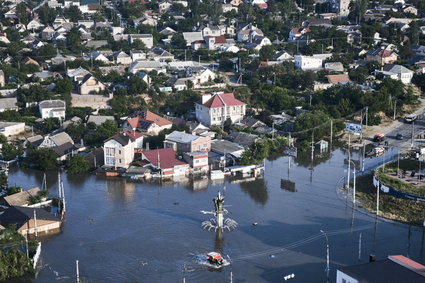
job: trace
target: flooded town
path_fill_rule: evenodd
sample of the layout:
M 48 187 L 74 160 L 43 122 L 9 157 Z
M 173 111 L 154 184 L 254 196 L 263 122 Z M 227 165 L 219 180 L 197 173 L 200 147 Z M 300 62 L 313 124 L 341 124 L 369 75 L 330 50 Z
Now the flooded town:
M 247 0 L 178 0 L 6 0 L 0 3 L 0 280 L 8 282 L 351 282 L 425 282 L 425 19 L 425 5 L 419 0 L 374 1 L 354 0 L 301 1 Z

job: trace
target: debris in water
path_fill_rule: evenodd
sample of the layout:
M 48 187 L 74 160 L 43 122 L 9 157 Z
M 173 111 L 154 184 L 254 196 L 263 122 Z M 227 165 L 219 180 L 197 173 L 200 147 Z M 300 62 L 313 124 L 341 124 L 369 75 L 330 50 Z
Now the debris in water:
M 271 254 L 270 257 L 271 258 L 275 258 L 275 255 Z
M 175 202 L 172 204 L 176 205 L 179 205 L 179 202 Z
M 256 222 L 252 223 L 253 226 L 257 226 L 258 224 L 259 223 Z

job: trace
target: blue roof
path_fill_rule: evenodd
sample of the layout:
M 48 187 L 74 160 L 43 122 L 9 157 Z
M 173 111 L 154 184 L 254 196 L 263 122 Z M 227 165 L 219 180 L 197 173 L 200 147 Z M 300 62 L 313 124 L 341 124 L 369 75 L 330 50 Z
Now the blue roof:
M 99 0 L 80 0 L 80 5 L 96 4 L 100 2 Z

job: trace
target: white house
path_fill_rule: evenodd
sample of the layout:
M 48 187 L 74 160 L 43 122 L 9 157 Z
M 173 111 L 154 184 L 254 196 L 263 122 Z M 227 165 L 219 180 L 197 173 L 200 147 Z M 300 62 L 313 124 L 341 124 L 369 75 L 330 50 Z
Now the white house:
M 116 64 L 119 64 L 128 65 L 132 63 L 132 58 L 126 53 L 122 51 L 117 51 L 119 52 L 115 52 L 113 56 Z
M 1 134 L 7 137 L 17 135 L 24 132 L 25 130 L 25 123 L 19 122 L 0 122 L 0 134 Z
M 322 68 L 323 60 L 324 60 L 331 57 L 333 55 L 331 54 L 316 54 L 312 56 L 296 55 L 294 57 L 295 67 L 304 71 L 309 70 L 317 70 Z
M 383 74 L 384 77 L 388 77 L 393 79 L 402 81 L 405 85 L 406 84 L 412 83 L 411 82 L 414 72 L 410 70 L 403 66 L 394 64 L 387 64 L 380 70 L 375 70 L 376 75 L 377 74 Z
M 41 101 L 39 104 L 39 109 L 42 119 L 50 118 L 54 118 L 65 119 L 65 115 L 66 105 L 65 101 L 61 100 L 44 100 L 46 101 Z
M 113 167 L 128 168 L 130 164 L 134 159 L 134 148 L 135 144 L 134 139 L 125 133 L 121 133 L 114 136 L 105 141 L 104 146 L 104 162 L 105 166 L 109 167 Z
M 152 34 L 129 34 L 128 37 L 129 44 L 133 44 L 135 40 L 139 40 L 144 43 L 145 47 L 150 49 L 151 48 L 153 47 L 153 38 Z
M 216 92 L 214 93 L 203 95 L 200 103 L 195 103 L 196 117 L 198 121 L 207 126 L 216 125 L 222 125 L 229 118 L 233 123 L 238 122 L 243 119 L 246 112 L 246 104 L 240 101 L 235 98 L 233 93 Z

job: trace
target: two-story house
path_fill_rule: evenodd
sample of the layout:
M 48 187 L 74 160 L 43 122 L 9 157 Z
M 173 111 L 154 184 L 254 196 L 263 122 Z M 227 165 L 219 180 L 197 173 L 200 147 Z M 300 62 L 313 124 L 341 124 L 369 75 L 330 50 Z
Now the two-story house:
M 87 74 L 79 84 L 78 86 L 79 88 L 79 93 L 82 95 L 93 93 L 97 93 L 101 92 L 105 90 L 105 85 L 92 75 L 91 74 Z
M 366 55 L 366 61 L 370 61 L 369 62 L 373 61 L 377 62 L 382 66 L 386 64 L 395 63 L 393 62 L 397 61 L 398 57 L 397 53 L 389 49 L 383 49 L 379 48 L 377 49 L 368 51 Z
M 104 143 L 104 165 L 108 167 L 121 168 L 128 168 L 130 164 L 134 159 L 134 152 L 135 144 L 134 140 L 131 136 L 124 133 L 120 133 L 108 139 Z
M 234 123 L 242 120 L 246 112 L 246 104 L 242 102 L 235 98 L 233 93 L 216 92 L 216 93 L 207 94 L 203 95 L 200 103 L 195 103 L 195 107 L 196 115 L 197 120 L 207 126 L 216 125 L 222 125 L 228 118 Z
M 170 134 L 165 136 L 164 144 L 164 148 L 172 148 L 178 152 L 189 152 L 202 151 L 206 152 L 210 151 L 211 147 L 211 137 L 203 137 L 182 132 L 178 131 L 174 131 Z
M 304 38 L 304 35 L 312 31 L 308 28 L 300 27 L 302 28 L 295 28 L 291 29 L 291 30 L 288 37 L 288 41 L 291 42 L 295 42 Z
M 209 166 L 208 159 L 209 155 L 208 152 L 197 151 L 195 152 L 187 152 L 183 154 L 183 159 L 189 164 L 192 169 L 192 171 L 191 172 L 196 174 L 199 173 L 205 173 L 209 171 Z
M 42 119 L 50 118 L 54 118 L 65 119 L 65 115 L 66 105 L 65 101 L 61 100 L 44 100 L 39 103 L 39 109 Z
M 146 133 L 152 135 L 157 135 L 161 131 L 165 129 L 171 129 L 173 123 L 158 115 L 147 110 L 144 111 L 141 111 L 134 113 L 127 118 L 122 127 L 123 130 L 136 131 Z
M 403 66 L 394 64 L 388 64 L 384 66 L 383 66 L 381 70 L 375 70 L 376 75 L 377 74 L 381 74 L 385 77 L 387 77 L 393 79 L 402 81 L 405 84 L 410 84 L 413 77 L 414 72 L 410 70 Z

